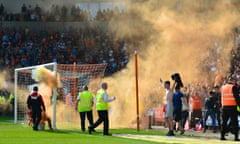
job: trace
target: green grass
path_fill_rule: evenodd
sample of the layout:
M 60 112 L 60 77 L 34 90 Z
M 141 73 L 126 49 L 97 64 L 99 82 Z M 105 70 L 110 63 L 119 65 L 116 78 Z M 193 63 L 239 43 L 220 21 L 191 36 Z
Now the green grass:
M 33 131 L 29 126 L 20 124 L 13 124 L 9 122 L 5 122 L 1 121 L 0 124 L 0 144 L 155 144 L 158 142 L 154 142 L 143 140 L 139 140 L 126 138 L 111 136 L 112 137 L 107 136 L 103 136 L 101 132 L 94 133 L 93 135 L 89 135 L 88 133 L 82 133 L 80 130 L 76 129 L 67 130 L 45 131 Z M 113 130 L 113 132 L 117 132 L 122 133 L 129 131 L 126 129 L 124 130 Z M 131 132 L 135 130 L 133 130 L 129 130 L 130 133 Z
M 221 144 L 222 142 L 215 138 L 207 138 L 203 136 L 194 137 L 185 135 L 185 136 L 168 137 L 164 136 L 166 132 L 157 130 L 145 130 L 137 131 L 134 129 L 113 129 L 109 130 L 115 135 L 110 137 L 108 136 L 103 136 L 101 130 L 97 131 L 97 132 L 90 135 L 86 132 L 87 133 L 83 133 L 78 129 L 66 129 L 66 128 L 53 131 L 47 131 L 49 130 L 41 131 L 33 131 L 28 125 L 24 124 L 14 124 L 10 122 L 7 118 L 0 117 L 0 144 L 158 144 L 156 143 L 165 144 L 167 143 L 182 144 L 190 143 L 197 144 L 205 143 L 210 144 Z M 230 140 L 223 143 L 232 143 Z M 129 133 L 131 135 L 125 135 Z
M 0 122 L 3 121 L 8 121 L 12 120 L 12 122 L 14 118 L 10 116 L 0 116 Z

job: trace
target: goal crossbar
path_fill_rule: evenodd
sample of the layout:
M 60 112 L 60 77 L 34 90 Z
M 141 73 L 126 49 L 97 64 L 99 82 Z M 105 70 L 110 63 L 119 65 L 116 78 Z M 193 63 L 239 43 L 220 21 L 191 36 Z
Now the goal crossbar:
M 31 66 L 21 68 L 17 68 L 16 67 L 15 72 L 17 71 L 26 70 L 34 67 L 38 68 L 36 67 L 47 66 L 52 66 L 56 64 L 58 64 L 54 62 L 52 63 L 43 64 L 39 65 Z

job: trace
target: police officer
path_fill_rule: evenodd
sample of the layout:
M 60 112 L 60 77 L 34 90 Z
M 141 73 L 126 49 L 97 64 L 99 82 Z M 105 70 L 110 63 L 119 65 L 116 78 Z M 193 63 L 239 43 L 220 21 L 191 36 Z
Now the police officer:
M 231 131 L 234 133 L 235 137 L 235 141 L 239 141 L 238 136 L 238 120 L 237 105 L 240 105 L 240 99 L 238 95 L 239 94 L 239 90 L 237 86 L 234 78 L 230 77 L 227 84 L 223 85 L 222 88 L 222 95 L 221 99 L 222 109 L 222 119 L 221 136 L 220 140 L 227 140 L 225 139 L 225 135 L 226 133 L 228 128 L 227 123 L 230 117 L 233 130 Z
M 45 113 L 45 106 L 41 95 L 39 94 L 38 93 L 38 87 L 34 86 L 36 87 L 33 87 L 33 92 L 28 96 L 27 101 L 27 106 L 29 110 L 30 111 L 32 112 L 33 128 L 33 130 L 38 130 L 38 126 L 42 117 L 41 116 L 42 109 Z
M 108 87 L 107 83 L 103 82 L 101 85 L 101 89 L 99 90 L 98 91 L 96 97 L 96 107 L 98 114 L 99 118 L 98 119 L 93 125 L 89 126 L 89 134 L 91 134 L 94 129 L 95 128 L 103 122 L 104 124 L 103 136 L 104 135 L 111 136 L 111 134 L 109 132 L 109 126 L 108 109 L 108 103 L 113 101 L 117 98 L 114 97 L 110 98 L 108 98 L 108 95 L 106 91 Z
M 77 97 L 76 108 L 78 111 L 80 116 L 81 124 L 81 128 L 84 133 L 85 129 L 85 117 L 87 114 L 87 118 L 88 120 L 90 125 L 93 125 L 93 116 L 92 111 L 93 101 L 94 103 L 93 98 L 93 94 L 88 91 L 88 87 L 86 86 L 84 86 L 82 92 L 79 92 L 79 96 Z

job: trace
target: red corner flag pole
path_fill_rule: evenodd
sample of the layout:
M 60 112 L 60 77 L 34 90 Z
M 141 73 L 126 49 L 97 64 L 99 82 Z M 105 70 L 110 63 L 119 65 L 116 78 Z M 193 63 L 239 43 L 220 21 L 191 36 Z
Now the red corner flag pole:
M 136 84 L 136 106 L 137 120 L 137 131 L 141 130 L 140 129 L 140 125 L 139 114 L 139 100 L 138 85 L 138 54 L 136 50 L 135 52 L 135 70 Z

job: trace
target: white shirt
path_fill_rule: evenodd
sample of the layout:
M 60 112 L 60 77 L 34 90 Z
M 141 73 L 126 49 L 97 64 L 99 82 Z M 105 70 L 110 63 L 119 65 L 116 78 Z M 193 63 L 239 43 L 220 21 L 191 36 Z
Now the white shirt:
M 173 93 L 170 89 L 166 89 L 166 94 L 164 98 L 164 103 L 167 104 L 171 104 L 173 100 Z
M 77 100 L 80 100 L 80 95 L 78 95 L 77 98 Z
M 115 100 L 115 98 L 114 97 L 110 98 L 108 98 L 108 94 L 106 93 L 104 93 L 103 98 L 104 101 L 107 102 L 111 102 Z

